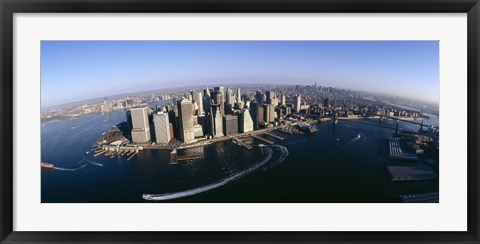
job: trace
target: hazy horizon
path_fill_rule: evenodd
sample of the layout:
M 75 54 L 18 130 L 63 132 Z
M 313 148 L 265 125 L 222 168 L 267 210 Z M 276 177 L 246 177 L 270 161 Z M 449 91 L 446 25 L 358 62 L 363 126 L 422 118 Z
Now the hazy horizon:
M 42 108 L 77 102 L 104 97 L 166 89 L 221 84 L 225 86 L 246 85 L 317 85 L 377 93 L 439 104 L 439 92 L 438 41 L 433 41 L 41 41 L 41 90 Z

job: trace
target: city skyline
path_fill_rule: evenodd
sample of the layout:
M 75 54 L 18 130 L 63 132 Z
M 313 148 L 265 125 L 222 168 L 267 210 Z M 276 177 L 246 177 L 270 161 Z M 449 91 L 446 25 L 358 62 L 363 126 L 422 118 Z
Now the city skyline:
M 438 103 L 439 97 L 438 62 L 438 42 L 434 41 L 300 41 L 77 41 L 42 41 L 42 75 L 41 79 L 42 107 L 46 107 L 102 97 L 145 91 L 194 86 L 221 84 L 225 86 L 246 85 L 257 82 L 263 85 L 276 85 L 281 84 L 298 85 L 318 85 L 378 93 Z

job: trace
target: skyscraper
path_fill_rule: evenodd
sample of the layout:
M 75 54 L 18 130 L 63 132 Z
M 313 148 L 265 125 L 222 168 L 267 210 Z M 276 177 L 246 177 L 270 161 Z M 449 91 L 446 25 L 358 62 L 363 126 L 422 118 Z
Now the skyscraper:
M 241 97 L 240 88 L 237 88 L 236 96 L 237 100 L 237 102 L 240 102 L 241 101 Z
M 275 113 L 274 106 L 271 104 L 267 104 L 265 105 L 264 106 L 264 118 L 265 122 L 270 123 L 270 122 L 274 122 L 275 118 Z
M 299 95 L 295 97 L 294 104 L 294 108 L 295 112 L 300 112 L 301 102 L 301 95 Z
M 151 138 L 150 135 L 150 130 L 148 118 L 148 110 L 147 106 L 142 108 L 133 108 L 129 110 L 129 114 L 127 112 L 127 119 L 129 115 L 131 118 L 132 130 L 131 129 L 132 142 L 139 143 L 145 143 L 149 142 Z
M 168 114 L 162 112 L 158 112 L 160 113 L 153 114 L 153 117 L 155 132 L 156 143 L 163 144 L 167 144 L 172 138 L 171 132 L 170 130 Z
M 285 94 L 282 94 L 281 101 L 280 105 L 281 104 L 283 106 L 287 105 L 286 104 L 286 99 Z
M 326 107 L 330 106 L 329 105 L 329 98 L 325 98 L 323 102 L 323 106 Z
M 239 129 L 241 133 L 249 132 L 253 131 L 253 121 L 251 117 L 249 109 L 243 109 L 242 113 L 240 117 Z
M 266 91 L 266 103 L 268 104 L 272 104 L 272 100 L 275 96 L 275 92 L 273 91 Z
M 219 109 L 215 109 L 214 124 L 214 136 L 217 137 L 222 137 L 224 136 L 223 131 L 223 123 L 222 116 Z
M 194 140 L 193 121 L 193 104 L 189 101 L 187 99 L 183 99 L 183 100 L 178 101 L 179 121 L 179 129 L 180 139 L 186 143 L 192 142 Z
M 224 132 L 223 130 L 225 136 L 233 135 L 238 133 L 238 118 L 237 116 L 227 115 L 225 116 L 223 116 Z
M 221 90 L 217 90 L 215 94 L 215 104 L 217 104 L 220 111 L 220 114 L 223 116 L 225 112 L 224 100 L 224 96 L 222 92 L 219 91 Z
M 193 91 L 193 98 L 194 102 L 196 102 L 198 107 L 197 114 L 198 115 L 202 115 L 204 113 L 203 104 L 203 97 L 202 92 L 198 91 Z
M 233 90 L 232 92 L 231 88 L 227 88 L 226 95 L 226 102 L 225 100 L 226 105 L 233 105 L 235 103 L 234 99 L 235 99 L 233 95 Z
M 254 130 L 258 129 L 259 125 L 258 116 L 259 103 L 257 102 L 251 102 L 250 105 L 251 117 L 253 122 L 253 126 Z

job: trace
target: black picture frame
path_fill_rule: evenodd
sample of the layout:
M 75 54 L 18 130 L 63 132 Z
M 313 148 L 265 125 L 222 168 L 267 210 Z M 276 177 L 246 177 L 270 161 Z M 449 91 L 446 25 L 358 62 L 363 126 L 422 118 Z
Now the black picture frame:
M 478 126 L 479 106 L 479 27 L 480 5 L 478 0 L 329 0 L 240 0 L 223 1 L 215 0 L 145 0 L 141 1 L 129 0 L 75 0 L 71 1 L 61 0 L 0 0 L 1 22 L 1 52 L 0 71 L 1 77 L 0 88 L 1 92 L 0 151 L 1 158 L 0 165 L 0 243 L 66 243 L 70 242 L 83 243 L 214 243 L 270 243 L 274 242 L 291 243 L 303 243 L 308 242 L 323 243 L 370 242 L 383 243 L 393 242 L 408 243 L 479 243 L 479 170 L 478 163 L 480 149 L 478 145 L 479 133 Z M 468 151 L 468 231 L 464 232 L 25 232 L 13 231 L 13 144 L 13 93 L 13 13 L 44 13 L 83 13 L 87 12 L 106 13 L 129 12 L 144 13 L 178 13 L 182 12 L 195 13 L 203 12 L 218 13 L 281 13 L 293 12 L 298 13 L 334 12 L 353 13 L 361 12 L 374 13 L 433 13 L 437 12 L 452 13 L 468 13 Z

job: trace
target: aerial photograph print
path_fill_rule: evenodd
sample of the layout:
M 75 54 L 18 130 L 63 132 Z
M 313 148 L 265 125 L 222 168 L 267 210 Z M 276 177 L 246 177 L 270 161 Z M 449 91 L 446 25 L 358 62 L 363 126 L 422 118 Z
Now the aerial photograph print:
M 358 41 L 286 40 L 216 41 L 179 40 L 173 41 L 95 41 L 41 40 L 41 95 L 40 120 L 41 154 L 38 169 L 41 175 L 41 203 L 293 203 L 439 203 L 439 110 L 440 94 L 438 41 Z

